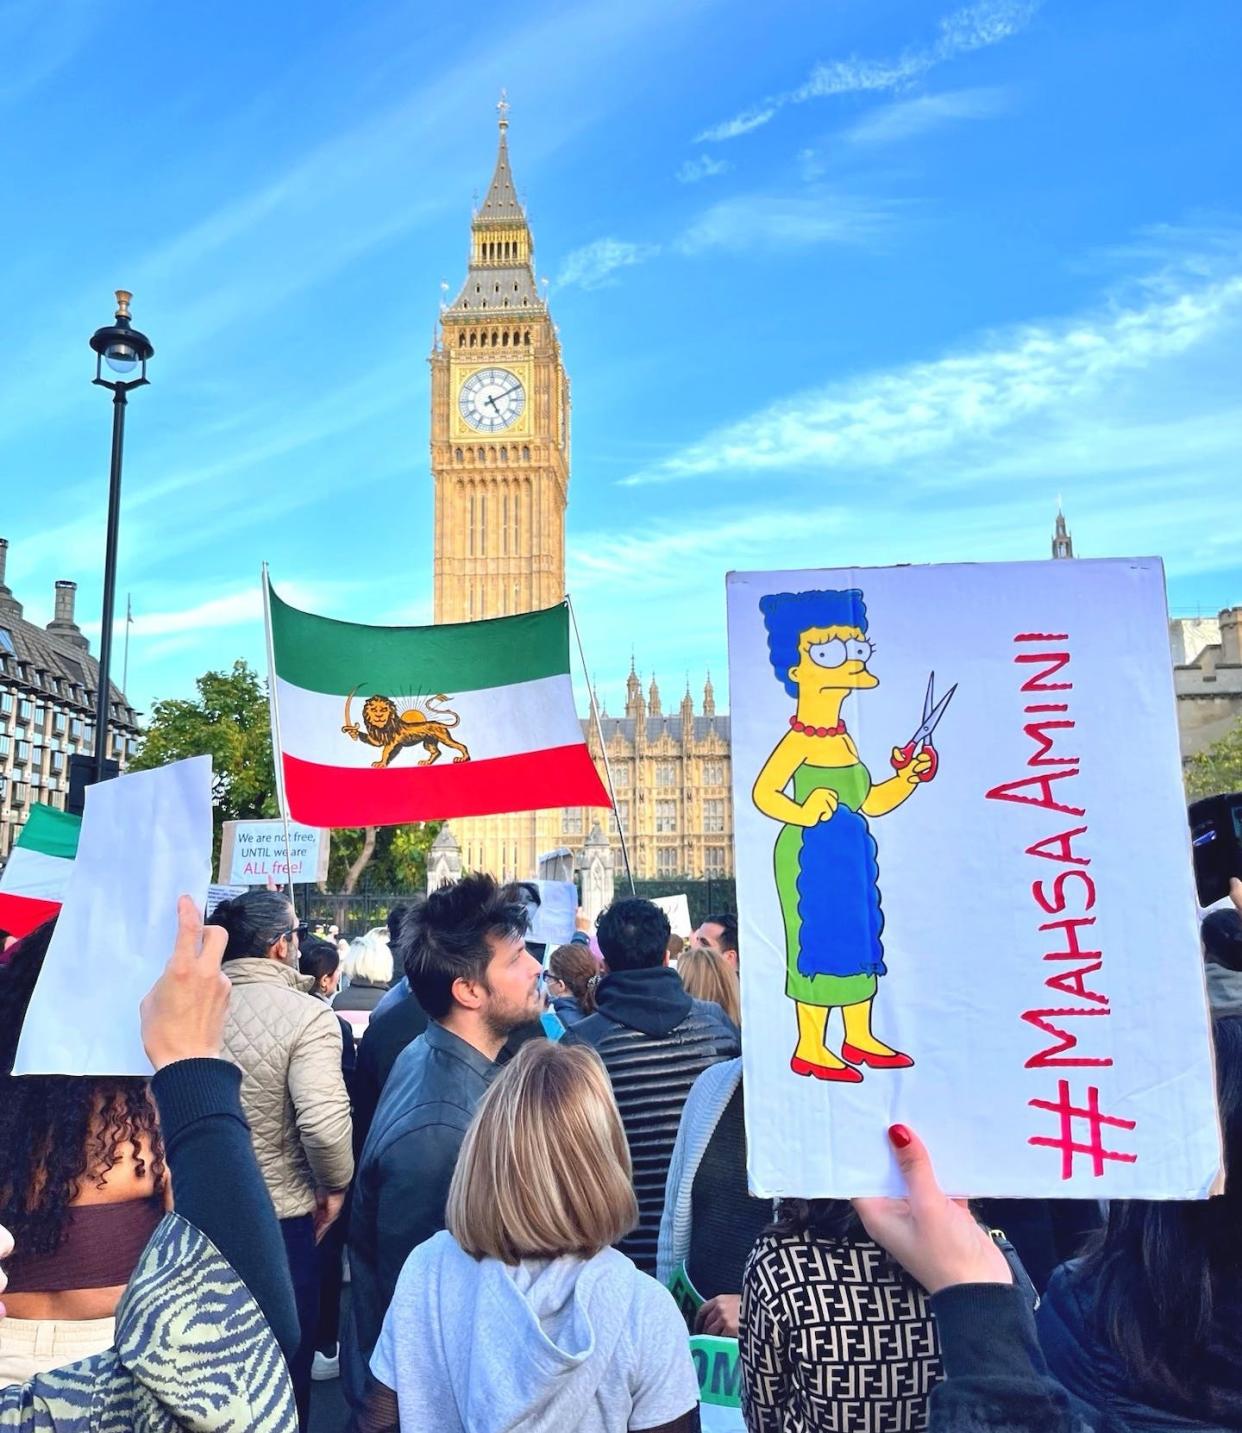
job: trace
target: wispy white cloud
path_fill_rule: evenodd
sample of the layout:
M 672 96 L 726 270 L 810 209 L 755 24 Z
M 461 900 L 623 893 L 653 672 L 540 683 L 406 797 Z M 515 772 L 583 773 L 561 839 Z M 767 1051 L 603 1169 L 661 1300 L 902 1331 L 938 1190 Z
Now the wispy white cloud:
M 841 94 L 898 91 L 919 80 L 935 68 L 959 56 L 1001 42 L 1026 27 L 1042 0 L 977 0 L 941 19 L 936 38 L 927 46 L 910 48 L 894 58 L 866 59 L 855 57 L 818 63 L 804 83 L 792 89 L 767 97 L 732 117 L 708 127 L 696 136 L 696 143 L 714 143 L 736 138 L 767 124 L 782 108 Z
M 1012 431 L 1021 424 L 1089 405 L 1128 377 L 1190 352 L 1242 317 L 1242 249 L 1240 245 L 1227 266 L 1217 257 L 1148 276 L 1127 299 L 1113 297 L 1096 312 L 1065 321 L 1026 325 L 982 340 L 977 346 L 939 358 L 793 395 L 707 437 L 623 481 L 631 486 L 754 473 L 776 468 L 798 471 L 891 466 L 933 454 L 960 453 L 964 446 Z
M 846 131 L 845 138 L 854 144 L 877 145 L 899 142 L 954 122 L 992 117 L 1004 108 L 1008 97 L 1003 89 L 981 87 L 919 96 L 899 101 L 866 115 Z
M 0 75 L 0 105 L 10 105 L 24 98 L 76 58 L 87 45 L 98 28 L 107 23 L 107 10 L 89 0 L 60 0 L 53 5 L 41 0 L 6 0 L 0 7 L 0 49 L 6 57 L 3 71 Z
M 705 179 L 720 176 L 730 171 L 733 167 L 731 163 L 704 153 L 692 159 L 686 160 L 678 169 L 675 176 L 680 183 L 687 184 L 698 183 Z
M 891 221 L 893 209 L 887 204 L 838 192 L 822 191 L 795 195 L 750 194 L 724 200 L 707 208 L 681 235 L 674 246 L 682 255 L 694 256 L 710 250 L 786 250 L 828 243 L 859 243 L 874 239 Z
M 617 282 L 615 275 L 619 270 L 641 264 L 660 252 L 660 245 L 634 242 L 607 237 L 587 244 L 569 253 L 563 262 L 557 278 L 558 286 L 594 289 Z

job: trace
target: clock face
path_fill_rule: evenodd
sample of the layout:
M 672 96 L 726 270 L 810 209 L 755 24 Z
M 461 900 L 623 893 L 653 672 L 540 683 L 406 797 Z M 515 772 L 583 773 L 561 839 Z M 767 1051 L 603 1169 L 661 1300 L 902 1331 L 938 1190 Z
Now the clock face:
M 476 431 L 487 432 L 501 431 L 511 426 L 521 415 L 525 407 L 526 397 L 522 383 L 516 375 L 504 368 L 489 368 L 474 372 L 462 385 L 459 397 L 459 410 L 466 423 Z

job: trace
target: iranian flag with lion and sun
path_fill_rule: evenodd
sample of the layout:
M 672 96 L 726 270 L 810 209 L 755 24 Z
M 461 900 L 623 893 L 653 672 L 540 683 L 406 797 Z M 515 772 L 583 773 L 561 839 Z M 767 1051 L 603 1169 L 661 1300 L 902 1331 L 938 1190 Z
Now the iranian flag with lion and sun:
M 299 611 L 267 587 L 272 669 L 271 691 L 286 805 L 292 819 L 321 828 L 357 827 L 572 806 L 611 805 L 588 750 L 574 704 L 569 658 L 569 615 L 566 603 L 545 610 L 475 622 L 417 627 L 379 627 L 345 622 Z

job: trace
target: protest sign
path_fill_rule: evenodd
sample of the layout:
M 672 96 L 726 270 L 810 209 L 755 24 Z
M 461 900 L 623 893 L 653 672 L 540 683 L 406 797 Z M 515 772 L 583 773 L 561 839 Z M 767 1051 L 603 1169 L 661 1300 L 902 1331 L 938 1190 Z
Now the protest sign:
M 329 836 L 327 831 L 289 822 L 287 851 L 285 824 L 279 819 L 223 822 L 218 879 L 221 884 L 245 886 L 264 885 L 270 880 L 279 886 L 290 882 L 313 883 L 326 881 L 329 861 Z
M 533 943 L 545 943 L 549 950 L 570 941 L 575 929 L 575 920 L 578 907 L 578 891 L 574 882 L 543 880 L 529 882 L 539 890 L 541 904 L 531 910 L 531 924 L 526 938 Z
M 687 894 L 680 893 L 674 895 L 652 898 L 654 904 L 664 912 L 669 921 L 671 933 L 688 940 L 693 930 L 690 918 Z
M 1159 560 L 1138 559 L 729 575 L 728 600 L 738 898 L 742 932 L 747 1146 L 754 1194 L 839 1197 L 902 1192 L 884 1132 L 896 1120 L 917 1128 L 931 1149 L 942 1184 L 954 1195 L 1183 1198 L 1205 1197 L 1221 1176 L 1220 1142 Z
M 141 1042 L 139 1004 L 166 964 L 177 933 L 177 898 L 185 892 L 201 910 L 209 881 L 212 835 L 210 758 L 204 755 L 145 772 L 127 774 L 88 788 L 77 851 L 56 928 L 24 1019 L 13 1074 L 149 1075 L 151 1068 Z
M 745 1433 L 746 1426 L 741 1411 L 741 1371 L 738 1339 L 697 1334 L 690 1337 L 690 1352 L 699 1386 L 700 1408 L 700 1427 L 703 1433 Z
M 248 886 L 220 884 L 212 884 L 208 886 L 204 910 L 205 919 L 209 920 L 217 907 L 225 901 L 246 892 Z

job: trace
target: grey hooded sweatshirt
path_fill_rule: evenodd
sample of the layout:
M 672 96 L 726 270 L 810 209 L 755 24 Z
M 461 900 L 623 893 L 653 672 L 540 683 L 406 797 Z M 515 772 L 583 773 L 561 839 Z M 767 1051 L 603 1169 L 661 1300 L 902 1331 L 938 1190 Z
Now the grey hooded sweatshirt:
M 505 1433 L 519 1429 L 526 1433 L 623 1433 L 627 1429 L 653 1428 L 682 1416 L 698 1403 L 698 1388 L 684 1323 L 670 1293 L 613 1248 L 586 1259 L 568 1255 L 554 1260 L 527 1260 L 515 1266 L 468 1256 L 444 1230 L 415 1248 L 405 1262 L 370 1365 L 375 1378 L 397 1392 L 402 1433 Z

